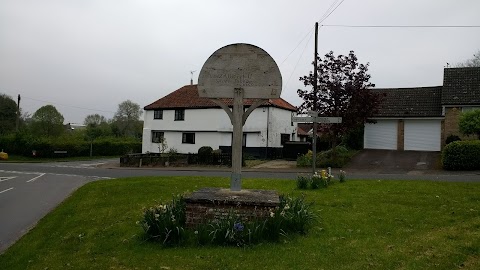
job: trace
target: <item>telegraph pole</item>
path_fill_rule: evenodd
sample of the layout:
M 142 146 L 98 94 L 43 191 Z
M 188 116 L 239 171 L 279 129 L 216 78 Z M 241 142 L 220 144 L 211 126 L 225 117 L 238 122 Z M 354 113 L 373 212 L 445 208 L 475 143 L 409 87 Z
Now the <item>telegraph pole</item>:
M 313 88 L 314 92 L 314 96 L 313 111 L 317 113 L 317 96 L 318 92 L 317 85 L 317 62 L 318 40 L 318 22 L 316 22 L 315 25 L 315 37 L 314 44 L 315 42 L 314 57 L 314 68 L 313 72 L 314 80 Z M 313 120 L 313 132 L 312 136 L 313 140 L 312 159 L 312 173 L 315 174 L 316 168 L 316 156 L 317 134 L 317 122 Z
M 18 95 L 17 110 L 16 126 L 16 131 L 18 134 L 19 127 L 20 111 L 20 103 L 21 97 L 19 93 Z

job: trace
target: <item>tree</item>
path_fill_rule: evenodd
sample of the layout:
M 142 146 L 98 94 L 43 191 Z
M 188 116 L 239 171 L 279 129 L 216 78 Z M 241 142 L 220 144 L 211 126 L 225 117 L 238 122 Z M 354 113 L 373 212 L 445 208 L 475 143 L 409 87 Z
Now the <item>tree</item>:
M 123 136 L 130 136 L 134 137 L 138 135 L 138 128 L 140 125 L 140 117 L 142 114 L 142 110 L 139 105 L 129 100 L 128 100 L 119 104 L 117 111 L 114 116 L 113 122 L 118 132 L 118 135 Z
M 459 124 L 459 128 L 462 133 L 466 135 L 477 135 L 477 136 L 480 141 L 480 109 L 476 109 L 471 111 L 463 112 L 460 117 Z
M 93 114 L 91 115 L 87 115 L 85 119 L 84 120 L 84 125 L 86 125 L 86 134 L 87 140 L 92 141 L 97 138 L 100 137 L 104 136 L 108 136 L 112 134 L 112 132 L 107 120 L 104 116 L 97 114 Z
M 4 135 L 12 132 L 15 131 L 17 114 L 17 103 L 9 96 L 4 94 L 0 94 L 0 135 Z
M 476 54 L 474 54 L 472 59 L 466 60 L 465 62 L 459 63 L 455 66 L 460 67 L 480 67 L 480 50 L 478 50 Z
M 57 110 L 53 105 L 47 105 L 40 108 L 33 114 L 32 119 L 33 120 L 32 125 L 33 133 L 46 136 L 57 136 L 61 134 L 64 130 L 63 123 L 64 119 L 63 115 L 59 112 Z
M 364 125 L 378 110 L 381 100 L 381 95 L 377 93 L 370 91 L 370 87 L 376 86 L 369 82 L 371 76 L 367 73 L 369 64 L 359 64 L 353 50 L 347 55 L 339 55 L 335 57 L 332 50 L 322 59 L 317 55 L 317 80 L 318 90 L 315 95 L 313 88 L 314 80 L 313 71 L 307 76 L 299 77 L 305 86 L 311 86 L 312 88 L 306 90 L 298 89 L 297 93 L 304 100 L 299 109 L 299 113 L 305 113 L 309 110 L 316 110 L 321 116 L 334 117 L 342 117 L 342 124 L 320 124 L 319 129 L 322 133 L 331 135 L 333 142 L 333 148 L 341 136 L 352 130 Z
M 99 126 L 102 124 L 107 123 L 107 119 L 103 116 L 98 114 L 93 114 L 91 115 L 87 115 L 84 120 L 84 125 L 87 126 L 91 125 L 95 126 Z

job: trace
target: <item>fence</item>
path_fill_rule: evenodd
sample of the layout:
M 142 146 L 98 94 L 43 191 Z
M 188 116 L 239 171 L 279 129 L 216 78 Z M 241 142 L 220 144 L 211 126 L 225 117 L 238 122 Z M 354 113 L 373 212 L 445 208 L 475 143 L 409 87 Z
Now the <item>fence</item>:
M 144 154 L 130 154 L 120 157 L 120 167 L 130 167 L 153 166 L 158 167 L 171 166 L 180 167 L 178 166 L 197 165 L 218 165 L 231 166 L 231 161 L 232 157 L 230 153 L 223 153 L 219 154 L 215 153 L 209 154 L 171 154 L 149 153 Z

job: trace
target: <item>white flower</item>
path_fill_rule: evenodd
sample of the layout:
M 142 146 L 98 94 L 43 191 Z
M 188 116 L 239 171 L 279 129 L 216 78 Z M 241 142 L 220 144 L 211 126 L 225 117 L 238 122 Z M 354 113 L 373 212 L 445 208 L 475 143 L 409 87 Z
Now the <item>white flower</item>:
M 289 205 L 287 203 L 284 208 L 286 210 L 290 209 Z
M 198 232 L 197 230 L 193 232 L 195 233 L 193 234 L 196 234 L 197 236 Z
M 270 216 L 272 219 L 275 215 L 275 213 L 274 212 L 270 212 Z

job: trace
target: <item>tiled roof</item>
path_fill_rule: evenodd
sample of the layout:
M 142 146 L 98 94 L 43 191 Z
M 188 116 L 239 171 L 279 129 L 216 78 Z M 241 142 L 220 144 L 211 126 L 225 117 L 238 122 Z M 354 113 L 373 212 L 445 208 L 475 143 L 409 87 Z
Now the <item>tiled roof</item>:
M 408 88 L 372 89 L 374 92 L 385 93 L 385 95 L 379 109 L 379 113 L 373 117 L 399 117 L 403 118 L 416 117 L 442 117 L 442 111 L 441 97 L 442 93 L 442 86 L 438 86 L 434 87 L 422 87 Z
M 466 67 L 464 68 L 444 68 L 444 77 L 442 99 L 442 105 L 480 105 L 480 67 Z
M 297 135 L 302 136 L 310 136 L 312 135 L 308 133 L 310 132 L 313 133 L 312 128 L 313 130 L 313 123 L 298 123 L 297 126 Z M 319 130 L 317 130 L 317 134 L 318 136 L 322 135 L 321 131 Z
M 144 107 L 145 110 L 164 109 L 194 108 L 219 108 L 219 106 L 207 98 L 199 97 L 197 85 L 186 85 L 177 90 L 154 102 Z M 289 103 L 281 98 L 276 99 L 270 99 L 264 102 L 261 106 L 274 107 L 281 108 L 287 110 L 294 111 L 298 110 L 294 106 Z M 244 105 L 248 106 L 253 104 L 257 99 L 244 99 Z M 229 106 L 231 106 L 233 102 L 233 99 L 220 99 Z

